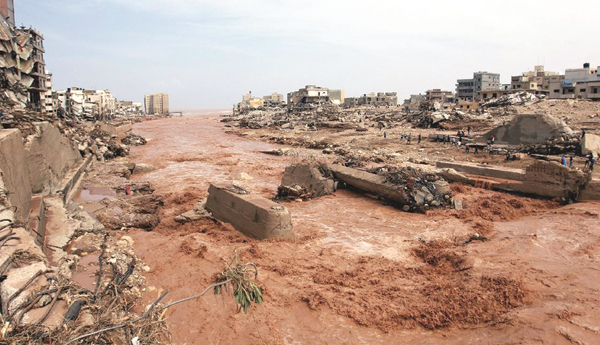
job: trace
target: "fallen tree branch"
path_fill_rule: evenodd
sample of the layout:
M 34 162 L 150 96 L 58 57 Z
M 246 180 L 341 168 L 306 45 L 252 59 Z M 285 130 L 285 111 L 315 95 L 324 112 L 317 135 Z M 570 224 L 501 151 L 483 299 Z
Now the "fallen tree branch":
M 63 345 L 68 345 L 75 342 L 91 336 L 110 331 L 123 328 L 148 318 L 150 314 L 156 305 L 167 295 L 168 291 L 166 291 L 151 305 L 144 315 L 133 320 L 122 324 L 106 328 L 85 334 L 82 335 L 71 340 Z M 228 280 L 210 285 L 205 290 L 198 294 L 182 299 L 172 302 L 164 306 L 159 310 L 164 310 L 174 305 L 198 298 L 202 296 L 212 289 L 218 286 L 224 285 L 232 281 L 229 278 Z
M 105 234 L 101 252 L 99 256 L 99 267 L 98 276 L 94 292 L 94 299 L 96 299 L 98 294 L 98 290 L 99 290 L 102 277 L 103 273 L 103 260 L 106 249 L 106 245 L 109 234 Z

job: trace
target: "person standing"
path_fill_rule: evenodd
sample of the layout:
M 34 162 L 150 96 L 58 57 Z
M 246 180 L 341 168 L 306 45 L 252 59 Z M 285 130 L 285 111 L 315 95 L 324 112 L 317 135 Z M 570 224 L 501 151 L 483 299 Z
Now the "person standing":
M 573 169 L 571 168 L 573 168 L 573 163 L 574 159 L 573 156 L 570 156 L 569 161 L 569 168 Z
M 418 144 L 422 143 L 421 142 L 421 137 L 422 139 L 421 134 L 419 134 L 418 137 Z
M 471 131 L 471 127 L 470 125 L 467 127 L 468 135 L 470 138 Z
M 563 155 L 561 158 L 561 164 L 566 167 L 568 167 L 567 162 L 567 160 L 565 156 Z

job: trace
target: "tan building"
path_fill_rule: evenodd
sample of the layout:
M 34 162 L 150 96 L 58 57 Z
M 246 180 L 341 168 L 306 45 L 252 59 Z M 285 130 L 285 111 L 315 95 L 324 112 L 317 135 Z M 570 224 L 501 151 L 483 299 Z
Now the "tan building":
M 164 93 L 157 93 L 150 95 L 145 95 L 144 102 L 145 110 L 148 115 L 161 114 L 169 114 L 169 98 L 168 94 Z
M 430 102 L 449 103 L 454 101 L 454 96 L 452 92 L 450 91 L 444 91 L 440 89 L 431 89 L 426 91 L 426 100 Z
M 550 72 L 545 70 L 543 65 L 534 66 L 534 71 L 523 72 L 520 76 L 515 76 L 511 77 L 511 86 L 510 90 L 515 92 L 524 91 L 530 92 L 536 94 L 550 94 L 550 82 L 561 82 L 565 79 L 565 75 L 560 75 L 556 72 Z

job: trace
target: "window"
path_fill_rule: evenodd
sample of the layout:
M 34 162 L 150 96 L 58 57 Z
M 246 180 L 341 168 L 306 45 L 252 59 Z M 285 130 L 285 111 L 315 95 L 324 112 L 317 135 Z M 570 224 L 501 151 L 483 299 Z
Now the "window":
M 558 89 L 553 90 L 554 93 L 560 93 L 560 90 Z
M 585 94 L 586 90 L 587 89 L 583 88 L 579 90 L 581 91 L 579 92 L 584 92 Z
M 598 88 L 594 88 L 592 93 L 597 94 L 598 92 Z

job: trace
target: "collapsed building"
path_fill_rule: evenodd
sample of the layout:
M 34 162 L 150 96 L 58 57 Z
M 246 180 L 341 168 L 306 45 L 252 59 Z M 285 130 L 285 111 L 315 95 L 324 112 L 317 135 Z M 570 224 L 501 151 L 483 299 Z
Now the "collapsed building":
M 305 87 L 293 92 L 287 93 L 287 105 L 289 110 L 299 107 L 312 107 L 327 104 L 342 105 L 344 101 L 345 94 L 344 90 L 330 90 L 330 89 L 313 85 L 306 85 Z
M 41 111 L 45 111 L 45 95 L 48 90 L 46 86 L 46 74 L 44 56 L 43 36 L 36 29 L 23 27 L 19 28 L 14 28 L 14 11 L 13 13 L 13 23 L 6 21 L 3 15 L 0 19 L 0 86 L 3 90 L 0 101 L 10 107 L 23 108 L 27 107 Z
M 258 109 L 269 108 L 284 108 L 286 105 L 283 94 L 273 93 L 269 95 L 261 97 L 254 97 L 251 90 L 248 93 L 243 95 L 242 101 L 234 105 L 233 109 L 234 113 L 238 113 L 245 112 Z
M 373 92 L 368 94 L 363 94 L 362 96 L 358 97 L 344 98 L 344 107 L 369 106 L 398 106 L 397 92 L 381 92 L 375 93 Z

